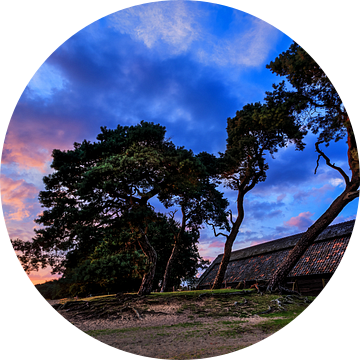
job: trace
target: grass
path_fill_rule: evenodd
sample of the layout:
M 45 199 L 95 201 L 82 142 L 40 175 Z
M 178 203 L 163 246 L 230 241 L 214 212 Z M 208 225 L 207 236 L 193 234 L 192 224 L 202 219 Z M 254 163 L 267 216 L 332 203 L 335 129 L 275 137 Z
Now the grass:
M 199 295 L 206 294 L 210 295 L 215 294 L 221 294 L 232 293 L 239 292 L 240 293 L 244 290 L 230 289 L 219 289 L 215 290 L 196 290 L 186 291 L 164 292 L 162 293 L 154 292 L 146 296 L 148 302 L 152 304 L 160 303 L 168 299 L 177 299 L 181 300 L 186 299 L 191 299 L 198 298 Z M 111 294 L 107 295 L 103 295 L 81 298 L 78 299 L 78 301 L 97 301 L 106 300 L 106 298 L 114 298 L 116 294 Z M 74 298 L 64 298 L 59 300 L 62 304 L 68 301 L 74 301 Z M 128 295 L 135 295 L 135 293 L 128 293 Z M 219 299 L 219 301 L 223 301 L 226 302 L 226 300 Z
M 121 329 L 115 329 L 93 330 L 87 331 L 87 334 L 96 338 L 100 336 L 107 335 L 131 333 L 131 332 L 150 331 L 156 336 L 164 337 L 169 335 L 168 331 L 178 328 L 193 329 L 182 334 L 186 338 L 199 336 L 203 333 L 207 333 L 211 336 L 232 337 L 238 337 L 246 332 L 250 332 L 257 329 L 267 333 L 272 333 L 277 331 L 288 324 L 297 316 L 301 313 L 303 309 L 298 309 L 298 311 L 293 311 L 279 312 L 272 314 L 265 314 L 262 316 L 270 319 L 266 322 L 255 325 L 251 325 L 240 326 L 240 324 L 244 324 L 248 322 L 247 320 L 218 321 L 214 320 L 214 322 L 210 324 L 204 324 L 198 321 L 185 322 L 172 325 L 167 325 L 143 327 L 137 327 Z M 274 316 L 282 318 L 273 319 Z
M 177 313 L 181 314 L 187 311 L 189 318 L 194 318 L 195 315 L 200 318 L 207 317 L 217 318 L 233 316 L 242 318 L 257 314 L 266 318 L 267 314 L 261 314 L 268 310 L 270 305 L 277 310 L 277 304 L 270 302 L 280 297 L 279 295 L 273 294 L 260 295 L 256 293 L 242 295 L 240 301 L 238 295 L 222 297 L 221 296 L 209 297 L 204 298 L 201 303 L 191 303 L 191 300 L 197 300 L 199 295 L 205 293 L 210 294 L 214 293 L 219 294 L 224 293 L 235 292 L 230 289 L 223 289 L 213 292 L 209 290 L 182 292 L 171 296 L 180 300 L 182 296 L 185 296 L 190 293 L 193 299 L 186 297 L 181 299 L 186 301 L 178 308 Z M 303 300 L 299 302 L 293 299 L 293 304 L 286 304 L 286 307 L 290 312 L 281 316 L 288 316 L 294 309 L 304 305 Z M 268 316 L 280 316 L 279 312 L 278 310 L 274 313 L 273 313 Z M 156 294 L 153 296 L 165 296 L 163 292 L 160 294 Z M 240 294 L 242 290 L 238 290 Z
M 200 349 L 189 352 L 180 353 L 175 356 L 174 356 L 169 359 L 177 360 L 196 359 L 200 359 L 214 356 L 213 351 L 214 353 L 214 350 L 219 352 L 219 354 L 227 354 L 244 348 L 247 346 L 231 346 L 224 345 L 220 346 L 214 347 L 210 349 Z
M 186 328 L 198 326 L 202 326 L 204 325 L 200 322 L 187 322 L 183 323 L 180 323 L 172 325 L 161 325 L 157 326 L 141 327 L 136 327 L 120 329 L 112 329 L 94 330 L 90 330 L 86 332 L 87 334 L 91 336 L 96 337 L 100 335 L 109 335 L 117 333 L 121 333 L 134 332 L 145 330 L 158 330 L 162 329 L 181 328 Z
M 197 314 L 198 317 L 214 317 L 214 322 L 210 324 L 202 324 L 198 321 L 194 321 L 171 325 L 153 326 L 144 328 L 138 327 L 123 329 L 116 329 L 94 330 L 83 332 L 87 335 L 94 337 L 115 334 L 130 334 L 135 331 L 143 331 L 145 337 L 165 337 L 170 335 L 171 329 L 178 328 L 184 328 L 180 335 L 186 339 L 201 336 L 205 334 L 210 334 L 210 336 L 235 337 L 240 337 L 247 331 L 251 332 L 258 330 L 268 333 L 273 333 L 282 329 L 288 325 L 304 312 L 310 304 L 304 304 L 303 300 L 299 302 L 296 298 L 292 299 L 293 303 L 289 304 L 283 304 L 286 310 L 280 311 L 280 310 L 267 314 L 260 314 L 260 312 L 267 310 L 269 305 L 277 310 L 276 304 L 270 300 L 286 297 L 274 294 L 268 294 L 260 295 L 254 292 L 240 297 L 237 295 L 223 297 L 204 297 L 199 305 L 199 294 L 208 293 L 217 293 L 242 292 L 242 290 L 222 289 L 211 291 L 212 290 L 189 291 L 162 293 L 156 293 L 146 296 L 146 301 L 147 305 L 151 304 L 162 303 L 168 299 L 171 300 L 177 299 L 186 301 L 177 312 L 181 313 L 186 310 L 190 310 L 191 314 L 187 315 L 190 320 L 195 318 L 193 314 Z M 247 322 L 244 318 L 256 314 L 269 320 L 255 325 L 248 325 L 242 326 L 239 324 Z M 100 301 L 105 298 L 114 297 L 114 295 L 104 295 L 100 296 L 82 299 L 86 301 Z M 243 320 L 225 321 L 217 320 L 223 316 L 235 316 Z M 173 360 L 180 359 L 195 358 L 190 354 L 181 354 L 180 357 L 174 357 Z M 247 302 L 245 305 L 234 306 L 235 301 L 243 305 L 245 298 Z M 309 301 L 313 301 L 317 298 L 313 296 L 308 296 Z M 237 351 L 232 347 L 231 352 Z M 191 302 L 196 300 L 196 304 Z
M 306 310 L 311 303 L 305 304 L 303 300 L 292 298 L 293 303 L 285 303 L 286 297 L 276 294 L 267 294 L 259 295 L 256 291 L 242 295 L 232 295 L 224 297 L 219 296 L 198 298 L 199 294 L 206 293 L 219 293 L 240 292 L 243 290 L 222 289 L 213 291 L 209 290 L 160 293 L 152 293 L 146 297 L 143 306 L 154 304 L 162 304 L 168 301 L 179 301 L 181 306 L 177 312 L 181 313 L 185 311 L 189 312 L 188 317 L 189 321 L 180 324 L 118 329 L 92 330 L 83 333 L 94 338 L 99 337 L 98 342 L 107 335 L 118 334 L 132 342 L 136 331 L 142 340 L 141 346 L 153 346 L 154 341 L 164 343 L 175 336 L 176 340 L 186 341 L 205 336 L 216 339 L 223 338 L 225 342 L 228 338 L 239 339 L 250 333 L 256 334 L 263 333 L 276 333 L 287 326 Z M 220 346 L 216 348 L 215 344 L 203 349 L 194 349 L 194 351 L 178 354 L 172 357 L 166 357 L 167 360 L 190 360 L 211 357 L 212 351 L 217 351 L 223 355 L 233 353 L 251 346 Z M 267 318 L 266 322 L 255 324 L 248 323 L 247 317 L 257 313 L 260 317 Z M 200 321 L 193 321 L 195 313 L 199 317 L 212 317 L 214 321 L 203 325 Z M 278 298 L 283 298 L 285 310 L 280 311 L 275 302 L 270 301 Z M 87 301 L 100 301 L 104 298 L 115 295 L 106 295 L 97 297 L 87 298 Z M 260 312 L 267 310 L 269 305 L 277 310 L 268 314 L 260 314 Z M 221 320 L 221 316 L 234 316 L 239 320 Z M 308 296 L 309 301 L 315 301 L 316 297 Z M 236 300 L 240 305 L 235 305 Z

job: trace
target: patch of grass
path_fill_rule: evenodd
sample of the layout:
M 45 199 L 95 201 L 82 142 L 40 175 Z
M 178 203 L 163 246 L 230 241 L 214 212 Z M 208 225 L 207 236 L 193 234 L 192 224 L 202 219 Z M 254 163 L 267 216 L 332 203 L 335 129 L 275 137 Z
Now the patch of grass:
M 175 324 L 176 325 L 165 326 L 168 327 L 179 327 L 184 328 L 196 326 L 202 326 L 204 325 L 200 322 L 193 321 L 195 322 L 190 322 Z
M 180 298 L 185 297 L 191 299 L 189 298 L 197 297 L 202 294 L 224 294 L 228 293 L 237 292 L 241 293 L 244 290 L 230 289 L 219 289 L 215 290 L 200 290 L 184 291 L 170 292 L 156 293 L 152 293 L 146 297 L 150 299 L 155 298 L 169 297 L 173 298 L 176 297 Z
M 246 345 L 247 346 L 221 345 L 223 346 L 210 347 L 210 348 L 194 350 L 194 351 L 182 353 L 172 357 L 170 359 L 176 360 L 197 359 L 201 359 L 214 356 L 214 353 L 216 353 L 216 356 L 224 354 L 227 354 L 244 348 L 248 346 Z
M 183 332 L 184 336 L 197 336 L 206 329 L 206 325 L 194 320 L 198 318 L 208 317 L 214 319 L 214 324 L 220 324 L 216 329 L 210 329 L 212 335 L 226 337 L 241 337 L 245 329 L 239 324 L 247 321 L 243 319 L 255 314 L 264 318 L 268 318 L 266 323 L 259 324 L 253 327 L 249 326 L 244 327 L 249 331 L 259 330 L 268 333 L 273 333 L 285 326 L 299 315 L 309 304 L 316 297 L 308 297 L 308 301 L 304 298 L 290 297 L 282 296 L 275 294 L 267 294 L 261 295 L 254 292 L 250 294 L 229 296 L 206 296 L 199 299 L 199 294 L 225 294 L 231 292 L 242 292 L 242 290 L 223 289 L 214 291 L 209 290 L 195 291 L 188 291 L 169 293 L 154 293 L 149 296 L 142 298 L 135 305 L 137 309 L 141 312 L 148 308 L 148 304 L 166 303 L 173 302 L 179 307 L 176 313 L 180 314 L 187 311 L 188 318 L 188 322 L 171 325 L 154 326 L 143 328 L 142 327 L 119 329 L 91 330 L 87 332 L 90 336 L 97 337 L 120 333 L 130 337 L 132 331 L 144 331 L 144 335 L 148 336 L 149 332 L 153 331 L 152 335 L 162 337 L 167 333 L 171 333 L 171 328 L 177 327 L 190 329 Z M 102 302 L 109 298 L 109 305 L 104 303 L 109 308 L 114 309 L 117 303 L 111 299 L 111 295 L 106 295 L 97 298 L 99 302 L 99 308 L 103 306 Z M 279 309 L 275 300 L 279 298 L 285 309 Z M 221 321 L 223 317 L 230 317 L 231 316 L 239 320 L 225 321 Z M 269 305 L 273 310 L 271 313 L 265 314 L 260 313 L 269 309 Z M 95 302 L 95 297 L 88 299 Z M 198 327 L 202 327 L 199 331 Z
M 195 321 L 193 322 L 180 323 L 178 324 L 170 325 L 150 326 L 145 328 L 141 327 L 136 327 L 121 329 L 110 329 L 94 330 L 90 330 L 86 332 L 89 336 L 95 337 L 103 335 L 109 335 L 117 333 L 124 333 L 137 331 L 144 330 L 162 330 L 174 328 L 185 328 L 199 326 L 201 327 L 204 326 L 201 322 L 197 322 Z
M 281 317 L 293 320 L 305 310 L 305 308 L 300 309 L 298 308 L 296 309 L 285 311 L 279 311 L 267 314 L 259 314 L 259 316 L 266 318 L 268 318 Z
M 287 325 L 292 321 L 305 310 L 308 304 L 297 304 L 295 303 L 288 306 L 288 310 L 284 311 L 279 311 L 272 313 L 266 314 L 262 314 L 259 316 L 270 319 L 266 323 L 262 323 L 254 326 L 267 333 L 272 333 L 277 331 Z
M 229 338 L 230 337 L 234 338 L 237 337 L 241 337 L 243 333 L 244 333 L 250 330 L 243 327 L 230 327 L 230 328 L 223 330 L 218 331 L 216 334 L 216 335 Z
M 114 295 L 101 295 L 99 296 L 95 296 L 91 297 L 83 298 L 80 300 L 87 301 L 93 301 L 109 298 L 113 298 L 116 296 Z
M 189 331 L 187 331 L 181 335 L 184 336 L 185 339 L 197 337 L 202 336 L 202 333 L 201 335 L 200 330 L 193 330 Z
M 254 329 L 256 328 L 261 330 L 266 333 L 273 333 L 279 330 L 290 323 L 293 319 L 291 318 L 284 318 L 280 319 L 271 319 L 264 323 L 257 324 L 252 326 Z
M 150 304 L 158 304 L 161 302 L 157 299 L 147 299 L 147 303 Z
M 219 323 L 226 325 L 236 325 L 241 323 L 245 323 L 249 321 L 247 320 L 243 320 L 237 321 L 239 320 L 236 320 L 232 321 L 222 321 Z

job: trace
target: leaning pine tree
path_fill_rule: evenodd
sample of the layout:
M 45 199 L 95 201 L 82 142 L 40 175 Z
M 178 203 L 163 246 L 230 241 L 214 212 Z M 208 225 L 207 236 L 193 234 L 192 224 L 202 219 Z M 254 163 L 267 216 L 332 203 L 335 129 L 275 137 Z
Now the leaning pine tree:
M 293 90 L 286 90 L 284 82 L 274 87 L 274 91 L 267 95 L 272 98 L 276 97 L 281 101 L 293 101 L 299 104 L 296 114 L 310 131 L 318 135 L 315 147 L 318 157 L 315 174 L 319 165 L 319 161 L 323 159 L 328 166 L 339 173 L 344 180 L 345 188 L 318 220 L 305 232 L 294 248 L 285 259 L 273 275 L 268 284 L 267 291 L 274 291 L 281 288 L 286 277 L 297 262 L 316 238 L 337 216 L 344 208 L 348 204 L 360 195 L 358 191 L 360 185 L 358 153 L 353 129 L 347 112 L 337 92 L 327 76 L 315 61 L 297 44 L 293 43 L 287 51 L 281 54 L 267 66 L 272 72 L 285 77 L 292 86 Z M 324 151 L 323 146 L 329 146 L 330 141 L 346 140 L 348 164 L 350 171 L 350 176 L 340 167 L 334 164 Z
M 221 287 L 230 258 L 232 247 L 244 218 L 244 198 L 247 193 L 252 190 L 257 183 L 265 181 L 268 165 L 265 158 L 266 154 L 273 155 L 279 148 L 284 147 L 291 141 L 295 143 L 297 149 L 301 150 L 303 146 L 302 139 L 304 134 L 296 120 L 292 115 L 292 111 L 299 105 L 291 101 L 286 101 L 278 104 L 278 99 L 269 97 L 266 104 L 257 103 L 245 105 L 242 110 L 237 112 L 235 117 L 228 119 L 227 131 L 228 135 L 226 152 L 219 161 L 221 170 L 221 178 L 225 181 L 225 185 L 237 193 L 237 214 L 235 219 L 230 211 L 230 231 L 228 235 L 217 231 L 212 223 L 215 237 L 220 235 L 226 237 L 223 256 L 212 288 L 217 289 Z

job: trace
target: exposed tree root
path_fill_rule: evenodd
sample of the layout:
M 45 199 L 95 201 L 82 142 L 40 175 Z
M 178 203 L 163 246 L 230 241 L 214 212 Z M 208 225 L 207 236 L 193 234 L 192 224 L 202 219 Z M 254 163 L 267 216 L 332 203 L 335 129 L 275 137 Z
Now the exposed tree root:
M 133 307 L 129 306 L 127 306 L 123 308 L 119 311 L 122 312 L 125 310 L 128 310 L 129 309 L 133 311 L 138 319 L 141 320 L 142 320 L 142 318 L 139 313 L 138 310 Z
M 168 308 L 161 307 L 173 303 L 177 306 L 181 306 L 183 300 L 185 305 L 189 303 L 193 306 L 192 311 L 196 314 L 202 313 L 206 314 L 215 312 L 213 308 L 209 311 L 204 309 L 196 304 L 200 299 L 211 298 L 210 303 L 220 312 L 222 317 L 229 312 L 236 316 L 247 314 L 254 314 L 253 305 L 259 302 L 263 304 L 261 308 L 256 312 L 258 315 L 284 311 L 295 304 L 304 303 L 310 303 L 309 299 L 294 292 L 290 292 L 293 294 L 281 295 L 275 300 L 273 295 L 265 303 L 268 308 L 264 308 L 264 299 L 260 300 L 261 291 L 257 293 L 255 285 L 255 289 L 240 291 L 241 292 L 218 293 L 206 292 L 187 300 L 184 294 L 181 300 L 175 297 L 160 297 L 156 299 L 136 296 L 127 294 L 116 297 L 112 296 L 104 298 L 98 298 L 73 301 L 69 301 L 65 303 L 53 305 L 55 309 L 68 314 L 69 317 L 79 320 L 104 319 L 127 319 L 142 320 L 149 316 L 159 316 L 168 315 L 169 313 L 161 311 L 157 311 L 157 308 L 149 310 L 147 306 L 151 305 L 160 306 L 160 310 Z M 217 300 L 223 298 L 226 304 L 220 304 Z M 263 297 L 268 296 L 263 293 Z M 230 298 L 228 302 L 226 298 Z M 249 309 L 250 313 L 245 309 Z

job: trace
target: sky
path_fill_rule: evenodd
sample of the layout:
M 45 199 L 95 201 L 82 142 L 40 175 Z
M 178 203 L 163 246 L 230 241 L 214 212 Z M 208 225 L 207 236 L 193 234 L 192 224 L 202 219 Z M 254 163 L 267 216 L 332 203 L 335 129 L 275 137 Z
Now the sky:
M 43 188 L 42 178 L 51 172 L 51 153 L 54 148 L 64 150 L 72 148 L 73 143 L 88 140 L 94 141 L 102 125 L 113 129 L 118 125 L 134 125 L 143 120 L 162 124 L 168 129 L 166 135 L 178 146 L 183 146 L 196 152 L 206 151 L 215 154 L 226 149 L 226 121 L 246 104 L 263 100 L 266 91 L 270 91 L 272 84 L 283 80 L 266 69 L 266 65 L 291 45 L 292 39 L 262 20 L 235 9 L 210 3 L 176 1 L 145 4 L 114 13 L 91 24 L 68 39 L 51 54 L 34 75 L 22 94 L 12 116 L 6 135 L 2 153 L 1 188 L 3 211 L 10 238 L 32 239 L 36 225 L 33 220 L 43 211 L 36 197 Z M 233 247 L 234 250 L 304 231 L 320 216 L 343 189 L 344 183 L 338 173 L 322 164 L 314 175 L 317 156 L 314 149 L 315 135 L 308 135 L 305 140 L 307 145 L 304 151 L 300 152 L 289 146 L 268 159 L 269 167 L 266 181 L 257 185 L 245 198 L 245 218 Z M 199 254 L 210 261 L 223 252 L 224 238 L 215 238 L 211 229 L 205 227 L 200 234 Z M 346 169 L 346 145 L 343 141 L 332 145 L 326 151 L 332 162 Z M 355 219 L 358 204 L 356 199 L 344 209 L 333 223 Z M 53 278 L 47 269 L 29 275 L 33 283 L 40 283 Z M 223 189 L 235 214 L 235 193 L 229 189 Z

